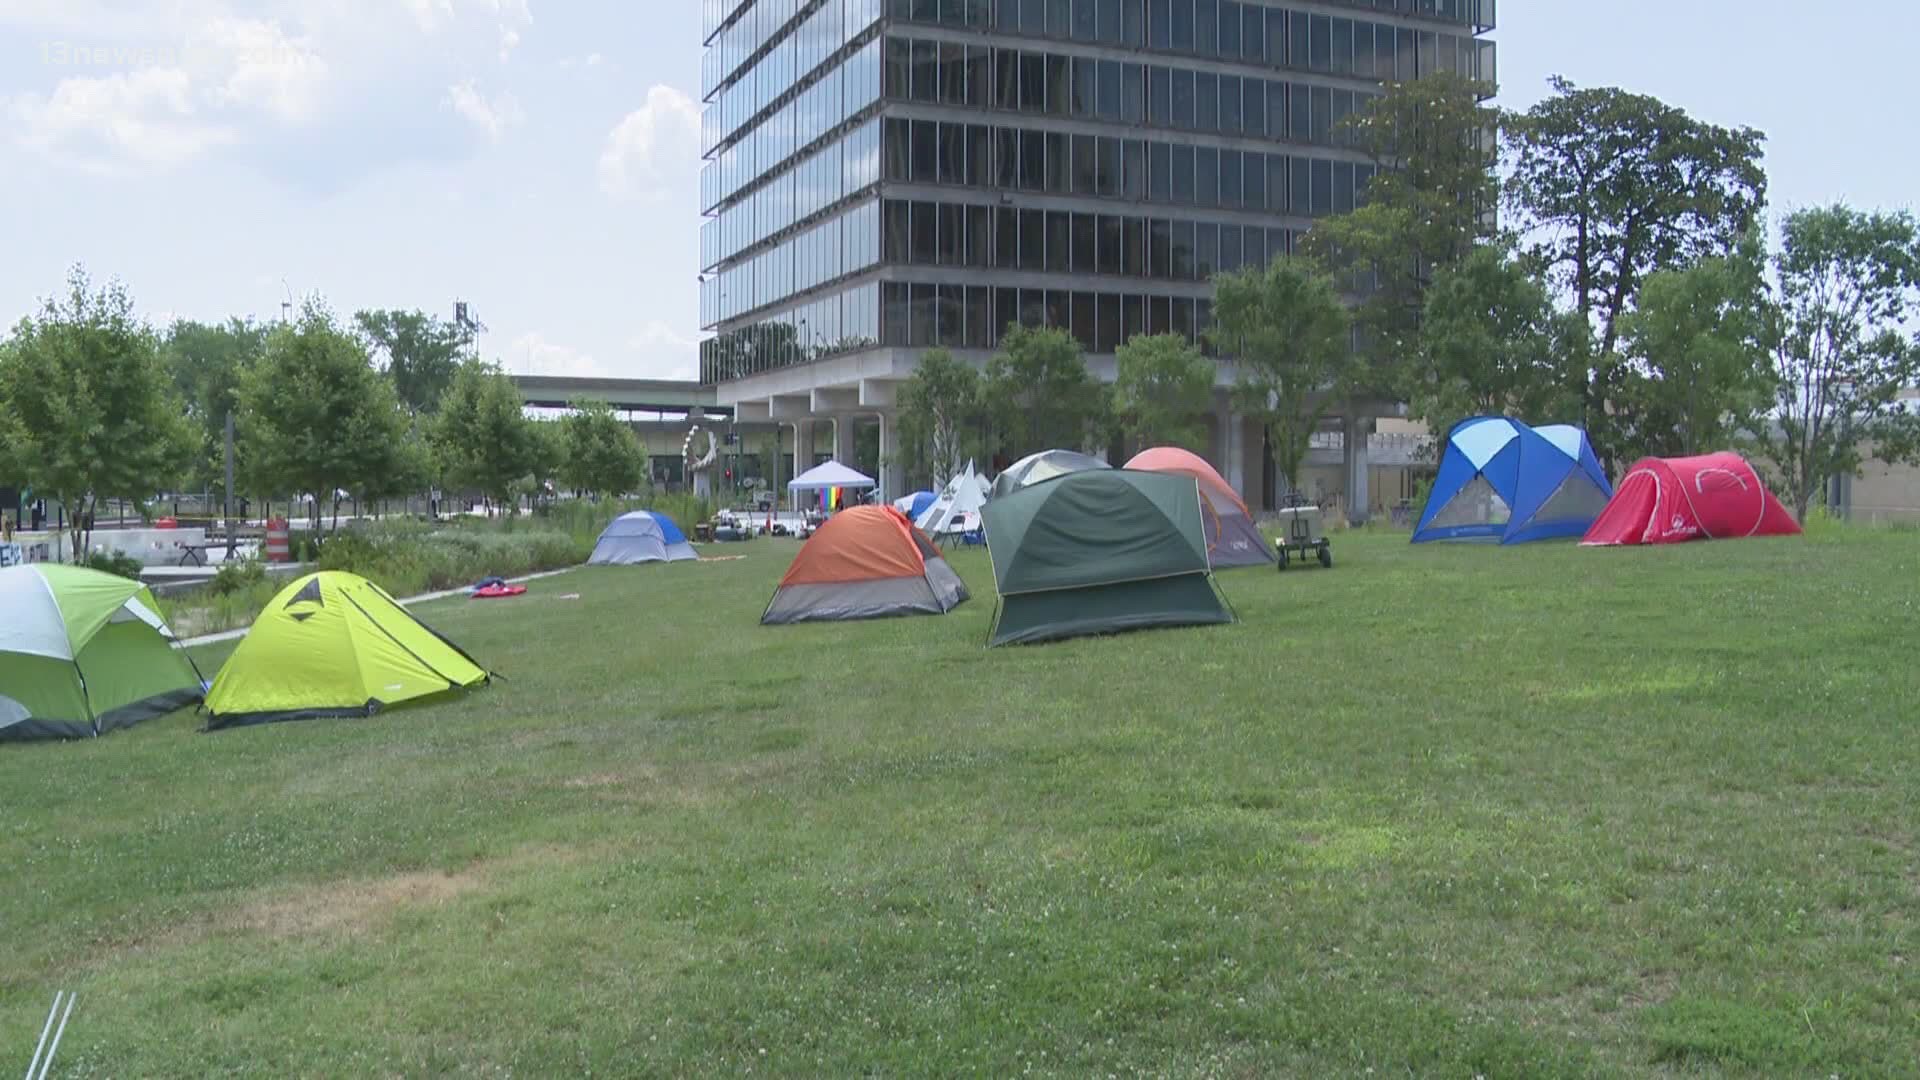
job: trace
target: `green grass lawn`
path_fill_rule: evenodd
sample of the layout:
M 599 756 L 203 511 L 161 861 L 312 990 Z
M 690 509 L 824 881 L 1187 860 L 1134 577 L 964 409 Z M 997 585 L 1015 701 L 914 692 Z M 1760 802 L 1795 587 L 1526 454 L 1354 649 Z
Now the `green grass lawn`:
M 795 547 L 779 540 L 713 549 L 744 561 L 573 573 L 537 582 L 521 600 L 430 604 L 422 613 L 507 679 L 460 701 L 363 720 L 276 725 L 203 735 L 187 714 L 87 744 L 12 746 L 0 753 L 0 1066 L 27 1059 L 55 988 L 79 990 L 60 1075 L 692 1074 L 1004 1073 L 1222 1075 L 1915 1075 L 1920 1062 L 1920 694 L 1916 690 L 1920 533 L 1830 532 L 1810 538 L 1635 549 L 1408 547 L 1402 535 L 1339 535 L 1336 568 L 1222 574 L 1240 624 L 985 651 L 993 584 L 984 554 L 955 557 L 976 598 L 948 617 L 761 629 L 756 620 Z

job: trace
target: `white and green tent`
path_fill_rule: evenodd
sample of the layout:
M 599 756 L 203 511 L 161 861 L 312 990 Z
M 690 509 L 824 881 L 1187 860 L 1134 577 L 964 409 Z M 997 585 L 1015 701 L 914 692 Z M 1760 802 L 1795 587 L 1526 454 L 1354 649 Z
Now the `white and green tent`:
M 91 737 L 168 713 L 202 700 L 202 678 L 185 653 L 178 650 L 148 588 L 136 581 L 82 568 L 49 564 L 31 564 L 0 569 L 0 716 L 0 740 Z

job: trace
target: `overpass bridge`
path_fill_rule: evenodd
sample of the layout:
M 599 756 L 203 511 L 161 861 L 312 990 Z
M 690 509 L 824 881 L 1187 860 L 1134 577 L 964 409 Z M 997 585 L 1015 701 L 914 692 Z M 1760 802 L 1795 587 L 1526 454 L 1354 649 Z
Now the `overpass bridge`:
M 525 405 L 546 408 L 568 408 L 579 399 L 603 400 L 619 411 L 689 414 L 700 413 L 715 417 L 731 417 L 735 411 L 732 405 L 718 405 L 715 386 L 690 381 L 670 380 L 509 374 Z

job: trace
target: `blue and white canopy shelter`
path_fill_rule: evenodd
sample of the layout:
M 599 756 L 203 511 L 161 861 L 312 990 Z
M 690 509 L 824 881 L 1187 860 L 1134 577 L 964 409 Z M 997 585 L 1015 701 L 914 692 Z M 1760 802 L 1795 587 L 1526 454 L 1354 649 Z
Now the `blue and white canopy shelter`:
M 698 556 L 676 524 L 667 516 L 651 511 L 634 511 L 616 518 L 602 533 L 589 560 L 589 565 L 631 565 L 650 562 L 696 560 Z
M 1612 497 L 1613 490 L 1583 430 L 1566 424 L 1534 428 L 1508 418 L 1480 417 L 1459 422 L 1449 434 L 1431 494 L 1412 538 L 1414 543 L 1443 540 L 1518 543 L 1553 538 L 1582 536 Z

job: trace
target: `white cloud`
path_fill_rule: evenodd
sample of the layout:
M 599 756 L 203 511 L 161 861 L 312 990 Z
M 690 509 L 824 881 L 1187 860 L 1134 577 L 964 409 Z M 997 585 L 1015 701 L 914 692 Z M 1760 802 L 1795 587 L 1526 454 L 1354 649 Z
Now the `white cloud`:
M 536 330 L 516 337 L 505 351 L 502 362 L 507 371 L 519 374 L 608 378 L 657 378 L 694 380 L 698 371 L 698 343 L 692 336 L 679 333 L 662 320 L 650 320 L 627 343 L 631 354 L 612 359 L 601 359 L 592 353 L 548 340 Z
M 277 22 L 223 19 L 210 20 L 205 32 L 209 45 L 195 52 L 229 65 L 223 82 L 210 93 L 218 103 L 259 108 L 284 121 L 303 120 L 314 113 L 329 76 L 329 64 L 305 41 L 291 40 Z
M 473 79 L 449 87 L 444 102 L 490 141 L 498 142 L 507 131 L 523 122 L 526 116 L 516 98 L 509 92 L 503 92 L 489 99 L 478 89 Z
M 204 115 L 197 107 L 190 74 L 179 68 L 149 67 L 97 77 L 79 77 L 62 80 L 49 95 L 22 95 L 9 100 L 6 111 L 20 143 L 51 158 L 91 171 L 108 172 L 125 163 L 150 169 L 175 166 L 212 147 L 232 141 L 235 132 Z
M 607 135 L 597 169 L 601 190 L 613 198 L 657 198 L 661 193 L 664 173 L 671 162 L 681 162 L 690 171 L 698 156 L 701 119 L 697 104 L 686 94 L 667 85 L 655 85 L 648 91 L 645 104 L 622 119 Z
M 443 21 L 451 21 L 455 15 L 455 6 L 452 0 L 405 0 L 405 6 L 410 12 L 422 31 L 431 32 L 437 29 Z
M 336 161 L 346 170 L 369 155 L 466 153 L 466 143 L 443 128 L 439 139 L 418 135 L 450 106 L 487 138 L 496 139 L 525 118 L 518 101 L 497 84 L 485 96 L 462 82 L 475 67 L 508 61 L 529 39 L 534 21 L 526 0 L 199 0 L 130 4 L 123 0 L 0 0 L 0 37 L 20 36 L 40 63 L 9 73 L 38 76 L 0 99 L 0 139 L 12 141 L 52 162 L 104 172 L 131 172 L 178 165 L 221 146 L 293 175 L 311 175 L 307 159 Z M 342 153 L 328 155 L 323 147 L 343 143 Z
M 507 350 L 503 365 L 508 371 L 519 374 L 583 377 L 630 377 L 633 372 L 617 370 L 613 366 L 599 362 L 590 354 L 570 346 L 548 341 L 537 330 L 522 335 L 512 341 Z
M 691 333 L 680 333 L 663 320 L 655 319 L 647 322 L 638 333 L 628 339 L 627 346 L 639 355 L 638 373 L 644 377 L 693 380 L 698 376 L 698 338 Z

